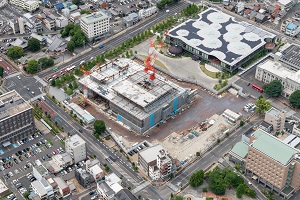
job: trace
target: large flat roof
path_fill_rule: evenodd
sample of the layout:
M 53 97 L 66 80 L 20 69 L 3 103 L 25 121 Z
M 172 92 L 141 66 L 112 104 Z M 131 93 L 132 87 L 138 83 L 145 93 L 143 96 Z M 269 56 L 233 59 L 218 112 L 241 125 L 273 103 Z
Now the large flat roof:
M 4 95 L 0 95 L 0 121 L 17 114 L 25 111 L 32 108 L 29 103 L 28 103 L 14 90 L 9 92 L 2 94 Z
M 68 138 L 65 142 L 67 144 L 73 149 L 77 146 L 79 146 L 86 143 L 85 140 L 84 140 L 77 134 L 74 135 Z
M 81 18 L 81 22 L 82 21 L 86 24 L 90 24 L 106 19 L 108 19 L 108 17 L 104 12 L 100 11 L 93 13 L 88 15 Z
M 245 22 L 239 22 L 235 21 L 234 17 L 212 8 L 210 8 L 199 14 L 197 18 L 188 20 L 169 31 L 168 36 L 179 39 L 188 45 L 200 51 L 217 58 L 221 61 L 231 66 L 235 64 L 252 53 L 259 48 L 266 44 L 265 39 L 268 38 L 275 38 L 275 35 L 253 25 Z
M 269 59 L 264 62 L 258 65 L 258 68 L 260 68 L 279 77 L 287 79 L 289 79 L 300 84 L 300 70 L 296 72 L 293 71 L 288 69 L 281 65 L 281 63 L 272 61 L 272 60 L 269 60 Z
M 242 158 L 245 158 L 248 152 L 248 150 L 249 146 L 245 143 L 243 142 L 240 142 L 236 143 L 234 147 L 230 150 L 237 155 Z
M 176 97 L 186 92 L 187 90 L 168 80 L 158 74 L 155 75 L 156 79 L 152 83 L 149 79 L 150 75 L 143 71 L 144 67 L 136 62 L 129 59 L 121 58 L 114 61 L 93 69 L 91 74 L 79 80 L 80 83 L 87 86 L 91 90 L 112 103 L 141 119 L 145 118 L 156 109 L 160 109 L 160 107 L 167 104 Z
M 270 157 L 275 160 L 284 165 L 287 165 L 290 161 L 295 155 L 300 153 L 300 151 L 292 147 L 275 137 L 264 131 L 258 129 L 258 130 L 253 133 L 253 136 L 256 138 L 251 145 L 254 148 L 258 150 L 269 157 Z
M 157 155 L 159 155 L 159 151 L 163 149 L 164 148 L 160 145 L 157 145 L 150 147 L 144 150 L 139 153 L 142 158 L 148 163 L 149 163 L 157 159 Z
M 288 63 L 289 65 L 296 66 L 300 69 L 300 46 L 295 44 L 290 44 L 288 47 L 281 52 L 282 56 L 281 54 L 280 61 L 281 61 L 285 63 Z

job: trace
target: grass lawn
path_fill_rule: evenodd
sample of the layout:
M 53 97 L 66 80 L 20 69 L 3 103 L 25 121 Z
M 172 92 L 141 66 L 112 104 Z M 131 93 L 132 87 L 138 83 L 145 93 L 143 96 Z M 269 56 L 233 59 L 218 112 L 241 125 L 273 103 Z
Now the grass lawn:
M 166 70 L 168 70 L 166 66 L 161 62 L 159 60 L 155 60 L 154 64 Z M 149 56 L 143 55 L 138 55 L 145 59 Z
M 206 69 L 205 66 L 206 65 L 201 65 L 200 63 L 200 67 L 203 72 L 208 76 L 212 78 L 218 78 L 216 76 L 216 72 L 212 72 Z

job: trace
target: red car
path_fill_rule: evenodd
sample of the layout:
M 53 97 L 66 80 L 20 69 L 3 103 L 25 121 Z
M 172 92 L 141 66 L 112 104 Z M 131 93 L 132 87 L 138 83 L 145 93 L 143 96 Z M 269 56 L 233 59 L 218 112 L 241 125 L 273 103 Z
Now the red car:
M 56 150 L 54 150 L 55 154 L 58 154 L 58 151 Z
M 10 167 L 10 166 L 7 162 L 6 165 L 9 169 Z
M 30 152 L 30 154 L 33 158 L 34 155 L 33 152 Z

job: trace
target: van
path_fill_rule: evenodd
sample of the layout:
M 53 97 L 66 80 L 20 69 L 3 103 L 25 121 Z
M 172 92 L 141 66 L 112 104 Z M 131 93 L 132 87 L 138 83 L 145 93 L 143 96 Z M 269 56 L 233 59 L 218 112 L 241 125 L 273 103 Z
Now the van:
M 45 101 L 45 97 L 43 96 L 40 98 L 44 101 Z

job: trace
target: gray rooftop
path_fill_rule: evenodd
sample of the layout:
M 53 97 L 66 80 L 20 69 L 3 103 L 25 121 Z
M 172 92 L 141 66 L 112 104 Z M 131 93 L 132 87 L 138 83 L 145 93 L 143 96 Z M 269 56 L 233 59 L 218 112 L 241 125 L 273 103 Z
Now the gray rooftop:
M 99 188 L 101 188 L 105 193 L 108 197 L 115 194 L 115 193 L 106 182 L 100 182 L 102 183 L 97 183 L 99 184 Z
M 2 94 L 4 95 L 0 95 L 0 121 L 5 119 L 6 118 L 17 114 L 23 112 L 32 108 L 15 90 L 9 92 Z
M 31 183 L 32 187 L 33 187 L 37 190 L 40 196 L 43 196 L 47 194 L 47 192 L 45 188 L 43 186 L 39 181 L 34 181 Z
M 157 155 L 161 154 L 160 153 L 160 150 L 163 150 L 163 147 L 160 145 L 157 145 L 150 147 L 146 149 L 145 149 L 139 153 L 140 156 L 148 163 L 149 163 L 157 159 Z
M 280 61 L 282 61 L 291 65 L 294 65 L 300 68 L 300 46 L 295 44 L 293 44 L 291 45 L 283 51 L 281 52 L 282 54 L 281 58 L 280 56 Z
M 287 165 L 291 160 L 295 156 L 300 153 L 300 151 L 292 147 L 275 137 L 262 130 L 258 130 L 253 133 L 253 135 L 256 139 L 252 142 L 251 146 L 259 151 L 264 154 L 280 163 L 284 165 Z
M 144 67 L 132 60 L 123 58 L 121 58 L 94 69 L 90 76 L 87 76 L 78 81 L 87 87 L 91 90 L 98 94 L 105 99 L 120 107 L 140 119 L 146 118 L 149 114 L 167 104 L 176 97 L 182 94 L 183 95 L 187 90 L 168 80 L 158 74 L 155 75 L 156 79 L 154 80 L 154 84 L 149 81 L 149 74 L 143 71 Z
M 275 38 L 275 35 L 251 24 L 244 22 L 239 22 L 235 21 L 234 17 L 212 8 L 210 8 L 199 14 L 197 18 L 188 20 L 169 31 L 168 36 L 179 39 L 190 46 L 200 51 L 217 58 L 221 61 L 231 66 L 235 64 L 252 53 L 259 48 L 265 45 L 265 38 Z
M 48 48 L 49 51 L 60 51 L 65 49 L 67 45 L 67 41 L 64 39 L 56 37 L 53 41 Z
M 108 19 L 108 17 L 104 12 L 100 11 L 93 13 L 88 15 L 81 18 L 81 21 L 86 24 L 90 24 L 95 23 L 99 21 L 101 21 L 107 19 Z
M 119 191 L 115 196 L 116 200 L 136 200 L 136 197 L 127 189 L 123 189 Z
M 77 147 L 78 146 L 79 146 L 86 143 L 78 134 L 76 134 L 68 138 L 65 142 L 65 144 L 70 146 L 72 149 Z

